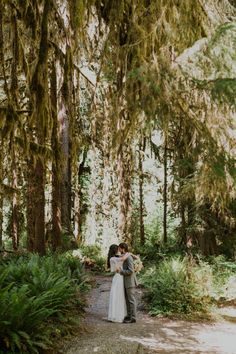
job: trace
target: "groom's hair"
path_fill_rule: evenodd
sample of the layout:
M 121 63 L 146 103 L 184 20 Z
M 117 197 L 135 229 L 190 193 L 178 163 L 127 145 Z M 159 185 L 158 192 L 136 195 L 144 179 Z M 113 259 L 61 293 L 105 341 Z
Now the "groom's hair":
M 127 244 L 123 242 L 124 243 L 120 243 L 119 246 L 119 248 L 124 249 L 126 253 L 127 251 L 128 253 L 128 245 Z

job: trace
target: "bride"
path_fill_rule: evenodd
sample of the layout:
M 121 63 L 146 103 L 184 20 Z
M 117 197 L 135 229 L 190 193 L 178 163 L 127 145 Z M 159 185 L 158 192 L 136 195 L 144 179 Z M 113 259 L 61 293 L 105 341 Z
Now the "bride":
M 127 253 L 122 256 L 117 256 L 118 250 L 118 246 L 114 244 L 110 246 L 108 256 L 107 265 L 111 272 L 115 273 L 113 277 L 112 282 L 110 293 L 109 305 L 108 316 L 108 321 L 115 322 L 122 322 L 127 315 L 127 311 L 126 304 L 124 286 L 124 278 L 122 274 L 116 273 L 115 274 L 116 270 L 122 268 L 123 263 L 129 255 L 129 253 Z

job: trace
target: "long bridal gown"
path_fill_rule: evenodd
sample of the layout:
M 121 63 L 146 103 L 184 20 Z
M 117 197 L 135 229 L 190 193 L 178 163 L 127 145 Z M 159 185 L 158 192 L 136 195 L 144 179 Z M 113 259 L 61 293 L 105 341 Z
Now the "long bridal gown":
M 116 274 L 113 276 L 112 283 L 110 293 L 109 305 L 108 316 L 108 320 L 114 322 L 123 322 L 124 318 L 127 314 L 126 302 L 125 300 L 124 281 L 124 277 L 118 273 L 114 273 Z M 116 257 L 112 257 L 110 260 L 110 266 L 111 272 L 115 272 L 117 268 L 118 268 L 122 267 L 123 263 L 120 259 Z

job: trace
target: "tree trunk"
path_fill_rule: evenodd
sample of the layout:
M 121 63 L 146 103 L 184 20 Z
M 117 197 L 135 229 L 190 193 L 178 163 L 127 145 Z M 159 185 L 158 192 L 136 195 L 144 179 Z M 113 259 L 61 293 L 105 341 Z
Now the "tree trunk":
M 144 219 L 144 209 L 143 190 L 144 181 L 143 170 L 143 158 L 142 154 L 144 150 L 144 148 L 142 145 L 142 143 L 140 143 L 139 146 L 139 212 L 140 240 L 141 245 L 144 245 L 145 243 L 145 238 Z
M 19 246 L 19 216 L 18 197 L 17 193 L 18 183 L 16 153 L 14 145 L 15 143 L 15 135 L 13 131 L 11 139 L 12 139 L 12 186 L 14 190 L 12 202 L 12 231 L 11 229 L 12 237 L 12 242 L 13 250 L 17 250 Z M 18 30 L 15 10 L 12 8 L 11 20 L 12 30 L 12 51 L 13 55 L 11 67 L 11 84 L 10 91 L 13 104 L 16 109 L 18 108 L 18 79 L 17 74 L 19 54 L 18 35 Z
M 85 162 L 87 157 L 87 150 L 85 149 L 83 153 L 83 157 L 82 161 L 79 166 L 78 171 L 76 178 L 75 184 L 74 209 L 74 235 L 79 245 L 82 241 L 82 224 L 83 218 L 82 203 L 83 195 L 82 191 L 83 185 L 83 179 L 84 171 L 86 170 L 85 166 Z
M 132 165 L 132 154 L 130 146 L 127 144 L 123 144 L 120 149 L 118 156 L 118 172 L 119 194 L 119 215 L 118 228 L 119 238 L 131 245 L 132 244 L 131 225 L 132 208 L 131 187 Z
M 75 182 L 74 193 L 74 226 L 73 224 L 74 232 L 74 236 L 77 241 L 78 244 L 80 244 L 82 239 L 81 232 L 81 226 L 80 207 L 80 198 L 81 192 L 79 182 L 79 176 L 77 176 L 77 178 Z
M 19 41 L 18 34 L 17 19 L 15 11 L 15 10 L 12 6 L 12 13 L 11 17 L 12 27 L 12 51 L 13 55 L 11 69 L 11 82 L 10 91 L 12 99 L 12 100 L 17 107 L 18 105 L 18 80 L 17 73 L 19 57 Z
M 0 196 L 0 250 L 3 246 L 3 198 L 1 193 Z
M 183 202 L 180 207 L 180 211 L 181 225 L 181 229 L 180 234 L 181 238 L 180 243 L 186 246 L 187 244 L 186 226 L 185 209 L 184 204 L 183 206 Z
M 12 150 L 12 186 L 14 190 L 13 194 L 12 205 L 12 218 L 11 222 L 12 228 L 11 232 L 12 234 L 12 244 L 13 250 L 17 250 L 19 246 L 19 224 L 18 211 L 18 207 L 17 188 L 18 188 L 17 183 L 17 174 L 16 161 L 16 157 L 14 147 Z
M 59 105 L 59 111 L 58 115 L 60 124 L 61 136 L 62 163 L 61 178 L 61 215 L 62 227 L 66 232 L 71 233 L 71 173 L 70 169 L 69 146 L 69 121 L 68 112 L 66 108 L 66 103 L 63 97 L 61 97 Z
M 68 233 L 72 233 L 71 222 L 71 174 L 70 151 L 70 115 L 69 98 L 70 94 L 68 73 L 69 67 L 69 55 L 67 52 L 65 65 L 64 70 L 64 80 L 59 96 L 59 105 L 58 116 L 60 128 L 61 149 L 62 153 L 61 186 L 61 214 L 62 228 Z
M 0 187 L 0 250 L 3 246 L 3 195 Z M 3 151 L 4 150 L 0 149 L 0 183 L 3 183 Z M 0 132 L 0 140 L 1 146 L 3 146 L 3 142 L 2 137 Z
M 204 234 L 199 237 L 199 244 L 201 252 L 204 256 L 209 256 L 211 255 L 216 256 L 218 252 L 217 246 L 216 239 L 215 235 L 210 232 L 205 232 Z
M 48 19 L 51 3 L 50 1 L 45 1 L 43 11 L 41 25 L 41 33 L 38 57 L 38 59 L 31 82 L 31 89 L 33 108 L 34 108 L 33 115 L 33 119 L 35 126 L 35 131 L 36 141 L 39 146 L 45 147 L 45 138 L 47 130 L 48 108 L 48 98 L 47 94 L 48 90 L 48 69 L 47 65 L 48 51 Z M 46 254 L 45 239 L 45 214 L 44 210 L 45 204 L 45 197 L 44 193 L 45 189 L 45 157 L 42 152 L 41 156 L 37 155 L 36 157 L 36 161 L 33 168 L 34 178 L 34 196 L 33 213 L 35 230 L 34 251 L 42 255 Z
M 52 165 L 52 238 L 51 242 L 52 244 L 52 248 L 54 251 L 61 246 L 61 233 L 62 229 L 61 224 L 61 177 L 60 173 L 61 157 L 59 139 L 58 125 L 57 106 L 57 78 L 55 64 L 53 64 L 51 76 L 51 103 L 53 123 L 52 138 L 52 149 L 54 153 Z
M 163 241 L 165 245 L 167 242 L 167 204 L 168 200 L 167 195 L 167 164 L 168 160 L 167 153 L 167 138 L 165 135 L 164 148 L 164 177 L 163 196 Z
M 27 227 L 26 225 L 27 231 L 27 250 L 32 253 L 35 249 L 35 211 L 34 202 L 35 204 L 34 196 L 35 192 L 34 188 L 35 184 L 34 179 L 34 172 L 32 168 L 30 168 L 27 173 L 26 179 L 27 181 L 26 202 L 26 211 Z M 29 167 L 30 166 L 34 163 L 31 159 L 28 163 Z
M 35 190 L 34 203 L 35 203 L 34 207 L 35 229 L 35 235 L 34 250 L 41 255 L 43 255 L 46 253 L 45 242 L 45 215 L 44 211 L 45 201 L 44 189 L 45 185 L 44 168 L 44 165 L 41 159 L 37 159 L 35 168 L 34 173 L 35 171 Z

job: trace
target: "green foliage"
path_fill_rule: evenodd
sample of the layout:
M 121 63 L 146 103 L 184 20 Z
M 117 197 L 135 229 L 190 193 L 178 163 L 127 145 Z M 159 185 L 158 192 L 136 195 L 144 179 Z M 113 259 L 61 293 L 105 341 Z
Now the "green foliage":
M 167 258 L 174 255 L 182 255 L 183 251 L 177 242 L 176 233 L 176 221 L 171 214 L 169 217 L 168 224 L 168 239 L 167 244 L 163 244 L 162 239 L 163 238 L 162 231 L 162 215 L 154 215 L 149 222 L 145 224 L 145 244 L 141 245 L 138 238 L 139 235 L 136 228 L 136 232 L 133 245 L 134 253 L 139 254 L 144 262 L 146 266 L 153 263 L 157 264 Z M 137 223 L 139 222 L 137 219 Z
M 81 248 L 81 249 L 83 256 L 93 258 L 100 257 L 101 253 L 101 249 L 100 246 L 99 246 L 95 244 L 96 245 L 83 245 Z
M 75 240 L 74 235 L 65 230 L 64 229 L 61 236 L 62 238 L 62 246 L 64 251 L 70 250 L 72 249 L 76 249 L 77 247 L 76 241 Z
M 230 78 L 227 78 L 223 79 L 218 79 L 214 82 L 212 90 L 212 96 L 221 102 L 226 102 L 231 105 L 235 105 L 236 101 L 236 79 Z
M 224 256 L 210 257 L 206 260 L 201 259 L 199 255 L 194 256 L 182 258 L 177 256 L 166 259 L 157 265 L 149 267 L 141 276 L 140 282 L 147 288 L 147 297 L 149 309 L 151 314 L 156 315 L 160 314 L 169 315 L 187 316 L 191 318 L 198 317 L 202 315 L 207 316 L 210 312 L 211 304 L 225 303 L 236 304 L 236 267 L 234 262 L 228 262 Z
M 12 249 L 12 222 L 13 220 L 12 209 L 10 209 L 6 216 L 7 216 L 7 222 L 6 233 L 8 244 L 8 249 Z M 23 212 L 19 211 L 23 208 L 23 205 L 19 205 L 18 216 L 18 227 L 19 237 L 21 241 L 22 236 L 25 231 L 25 218 Z M 7 241 L 6 244 L 7 246 Z M 22 245 L 22 242 L 21 243 Z
M 221 255 L 216 257 L 208 257 L 208 261 L 211 265 L 214 277 L 214 283 L 215 293 L 212 295 L 215 301 L 225 302 L 233 300 L 236 301 L 236 290 L 235 286 L 236 282 L 235 283 L 236 277 L 236 266 L 235 262 L 228 261 L 225 256 Z
M 142 260 L 146 262 L 151 262 L 157 259 L 160 252 L 161 236 L 161 217 L 155 213 L 155 215 L 151 217 L 150 221 L 145 223 L 145 244 L 143 245 L 140 244 L 139 233 L 139 209 L 138 207 L 133 211 L 132 220 L 132 225 L 133 245 L 134 253 L 140 254 L 142 256 Z
M 212 276 L 210 267 L 206 265 L 201 267 L 193 265 L 187 258 L 181 259 L 179 256 L 168 260 L 164 260 L 158 267 L 152 267 L 148 269 L 141 279 L 142 284 L 148 289 L 149 310 L 151 314 L 156 315 L 160 314 L 171 315 L 175 314 L 182 315 L 203 312 L 207 312 L 210 300 L 210 291 L 212 284 Z
M 81 247 L 82 256 L 83 255 L 84 256 L 84 260 L 85 266 L 87 265 L 90 269 L 96 272 L 101 272 L 105 271 L 106 267 L 106 260 L 101 254 L 101 250 L 100 246 L 96 245 L 85 245 Z
M 10 351 L 13 353 L 38 353 L 40 347 L 45 349 L 51 345 L 52 336 L 59 335 L 72 325 L 68 319 L 68 314 L 76 308 L 81 311 L 84 305 L 82 293 L 86 288 L 84 285 L 85 281 L 80 261 L 75 259 L 72 261 L 63 255 L 59 256 L 49 256 L 40 258 L 36 255 L 22 257 L 5 260 L 0 263 L 0 301 L 1 305 L 0 312 L 0 345 L 2 349 Z M 56 327 L 60 326 L 59 331 L 52 322 L 56 320 Z

